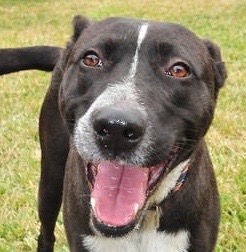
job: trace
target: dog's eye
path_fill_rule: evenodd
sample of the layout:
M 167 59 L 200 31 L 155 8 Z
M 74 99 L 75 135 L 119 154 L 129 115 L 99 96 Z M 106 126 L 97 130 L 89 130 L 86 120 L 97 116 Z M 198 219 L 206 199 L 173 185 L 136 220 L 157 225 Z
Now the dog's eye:
M 90 52 L 86 54 L 85 55 L 82 59 L 82 64 L 83 64 L 90 67 L 101 67 L 102 65 L 102 61 L 99 57 L 95 52 Z
M 190 73 L 189 67 L 184 63 L 182 62 L 178 62 L 180 63 L 176 63 L 169 68 L 168 71 L 164 72 L 168 75 L 178 78 L 182 78 L 187 77 Z

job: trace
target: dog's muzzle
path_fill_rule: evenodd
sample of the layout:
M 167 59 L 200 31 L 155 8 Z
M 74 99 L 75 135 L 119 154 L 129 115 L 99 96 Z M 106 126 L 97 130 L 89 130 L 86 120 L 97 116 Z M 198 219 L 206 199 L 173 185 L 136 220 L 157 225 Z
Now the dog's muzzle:
M 138 148 L 143 145 L 148 129 L 148 123 L 146 114 L 138 108 L 130 106 L 124 102 L 113 106 L 105 106 L 94 110 L 90 116 L 90 122 L 93 141 L 100 150 L 102 158 L 94 160 L 95 159 L 84 160 L 84 165 L 86 170 L 86 174 L 91 193 L 91 198 L 92 214 L 102 231 L 104 227 L 111 228 L 117 228 L 122 231 L 126 227 L 134 227 L 139 221 L 146 206 L 148 199 L 151 194 L 158 186 L 161 180 L 168 172 L 172 164 L 176 157 L 177 151 L 176 146 L 171 147 L 167 156 L 164 160 L 153 166 L 145 166 L 140 163 L 126 162 L 128 161 L 121 157 L 132 155 Z

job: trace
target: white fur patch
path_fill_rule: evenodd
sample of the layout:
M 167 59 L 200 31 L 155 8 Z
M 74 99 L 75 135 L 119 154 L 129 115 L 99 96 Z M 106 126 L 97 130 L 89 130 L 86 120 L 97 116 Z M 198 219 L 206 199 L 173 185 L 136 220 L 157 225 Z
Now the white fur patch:
M 139 51 L 141 47 L 141 45 L 147 33 L 148 25 L 149 24 L 145 24 L 140 27 L 138 38 L 137 45 L 137 46 L 133 60 L 129 73 L 129 75 L 127 79 L 132 81 L 133 82 L 134 82 L 134 78 L 136 73 L 138 62 L 139 55 Z
M 150 231 L 146 231 L 142 233 L 136 231 L 122 238 L 108 238 L 97 236 L 88 236 L 84 238 L 84 245 L 88 248 L 90 252 L 136 252 L 186 252 L 189 246 L 189 232 L 181 230 L 174 234 L 170 234 L 163 232 Z

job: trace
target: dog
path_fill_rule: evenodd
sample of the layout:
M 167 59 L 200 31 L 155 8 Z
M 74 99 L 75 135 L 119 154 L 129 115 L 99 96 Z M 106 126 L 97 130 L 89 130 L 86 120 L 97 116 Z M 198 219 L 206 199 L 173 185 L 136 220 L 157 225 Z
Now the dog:
M 178 24 L 156 22 L 126 18 L 110 18 L 97 22 L 92 21 L 77 15 L 73 20 L 74 34 L 55 66 L 51 82 L 42 107 L 40 117 L 40 138 L 42 154 L 41 165 L 41 176 L 39 188 L 39 216 L 41 223 L 40 234 L 38 238 L 38 251 L 53 251 L 55 239 L 54 230 L 58 213 L 63 200 L 63 214 L 65 228 L 70 250 L 75 251 L 102 252 L 106 251 L 151 252 L 176 252 L 180 251 L 207 252 L 213 251 L 217 237 L 220 214 L 219 198 L 213 168 L 206 145 L 204 137 L 212 121 L 218 94 L 227 77 L 225 65 L 222 61 L 219 47 L 210 41 L 198 38 L 195 34 Z

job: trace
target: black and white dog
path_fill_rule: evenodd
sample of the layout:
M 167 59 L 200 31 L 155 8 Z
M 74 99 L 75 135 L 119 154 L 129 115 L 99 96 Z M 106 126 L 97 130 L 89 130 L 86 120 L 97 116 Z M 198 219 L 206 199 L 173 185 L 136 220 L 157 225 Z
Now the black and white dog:
M 38 251 L 53 251 L 55 223 L 63 197 L 63 210 L 66 233 L 71 251 L 110 252 L 175 252 L 182 251 L 211 252 L 215 246 L 220 215 L 218 194 L 213 169 L 204 139 L 205 134 L 211 123 L 219 90 L 226 78 L 226 70 L 221 58 L 219 48 L 209 41 L 200 39 L 193 33 L 179 25 L 121 18 L 111 18 L 98 22 L 92 22 L 77 15 L 74 20 L 74 35 L 55 67 L 51 84 L 43 105 L 40 118 L 40 135 L 42 154 L 42 166 L 39 196 L 39 214 L 41 222 L 41 231 L 38 243 Z

